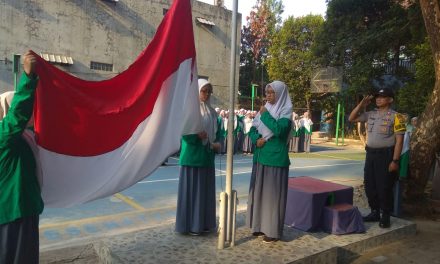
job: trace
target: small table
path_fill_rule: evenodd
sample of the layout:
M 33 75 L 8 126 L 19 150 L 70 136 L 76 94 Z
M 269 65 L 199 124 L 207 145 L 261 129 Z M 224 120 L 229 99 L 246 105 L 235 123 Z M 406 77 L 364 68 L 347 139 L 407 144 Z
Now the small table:
M 287 199 L 285 220 L 284 223 L 289 226 L 305 231 L 315 231 L 320 229 L 322 223 L 321 218 L 325 206 L 330 204 L 326 201 L 330 200 L 332 204 L 353 204 L 353 187 L 334 183 L 313 178 L 304 176 L 301 177 L 289 178 Z

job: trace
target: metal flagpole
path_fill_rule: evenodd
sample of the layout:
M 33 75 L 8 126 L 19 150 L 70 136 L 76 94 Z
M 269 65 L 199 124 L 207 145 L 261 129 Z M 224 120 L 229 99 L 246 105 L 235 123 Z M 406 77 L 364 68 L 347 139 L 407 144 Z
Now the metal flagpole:
M 340 115 L 340 111 L 341 105 L 339 100 L 338 102 L 337 111 L 337 115 L 336 130 L 336 142 L 335 142 L 338 147 L 339 135 L 339 127 Z
M 233 134 L 234 126 L 235 112 L 234 114 L 235 105 L 234 101 L 235 101 L 236 66 L 237 38 L 237 20 L 238 0 L 234 0 L 233 4 L 231 38 L 230 82 L 230 101 L 229 108 L 230 110 L 228 124 L 227 154 L 226 175 L 226 190 L 228 202 L 227 210 L 228 214 L 227 221 L 227 231 L 226 240 L 231 243 L 232 232 L 236 232 L 232 228 L 233 218 L 232 218 L 235 201 L 233 201 L 232 191 L 233 169 L 234 136 Z
M 226 185 L 225 187 L 226 195 L 221 194 L 223 204 L 221 204 L 220 208 L 226 208 L 226 218 L 224 215 L 220 215 L 221 222 L 218 247 L 219 249 L 223 249 L 224 245 L 223 241 L 227 241 L 232 248 L 234 246 L 235 232 L 235 221 L 236 199 L 237 196 L 235 190 L 233 195 L 232 184 L 233 176 L 232 172 L 233 168 L 234 136 L 233 132 L 234 128 L 234 123 L 235 115 L 234 111 L 235 107 L 234 100 L 235 100 L 236 68 L 237 38 L 237 18 L 238 0 L 233 0 L 231 39 L 231 49 L 230 72 L 230 94 L 228 128 L 227 140 Z M 226 199 L 226 206 L 224 203 Z M 226 228 L 224 225 L 225 222 Z
M 17 89 L 18 83 L 18 75 L 20 67 L 20 61 L 21 55 L 19 54 L 13 54 L 13 64 L 14 82 L 14 91 L 18 90 Z

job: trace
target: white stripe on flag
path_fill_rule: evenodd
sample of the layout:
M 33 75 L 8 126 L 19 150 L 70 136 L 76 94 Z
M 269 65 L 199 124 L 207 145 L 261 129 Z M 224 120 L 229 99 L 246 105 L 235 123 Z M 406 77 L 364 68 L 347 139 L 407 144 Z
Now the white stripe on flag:
M 39 155 L 43 173 L 42 183 L 42 194 L 46 207 L 66 207 L 86 202 L 111 195 L 128 187 L 143 179 L 150 174 L 170 155 L 174 153 L 179 149 L 181 135 L 193 133 L 200 131 L 200 117 L 196 69 L 193 73 L 193 79 L 191 83 L 191 70 L 192 60 L 188 59 L 181 63 L 179 69 L 166 80 L 163 84 L 152 114 L 139 125 L 129 140 L 116 150 L 101 155 L 90 157 L 77 157 L 58 154 L 39 147 Z

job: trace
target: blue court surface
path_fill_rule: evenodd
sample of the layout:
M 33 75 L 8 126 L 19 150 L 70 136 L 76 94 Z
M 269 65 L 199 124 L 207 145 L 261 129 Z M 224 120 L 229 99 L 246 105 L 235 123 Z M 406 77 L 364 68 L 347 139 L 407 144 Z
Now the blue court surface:
M 178 157 L 170 157 L 166 166 L 159 167 L 153 174 L 120 193 L 112 196 L 69 208 L 46 208 L 40 218 L 40 243 L 42 249 L 61 247 L 67 243 L 79 243 L 110 235 L 158 225 L 174 221 L 176 205 L 179 173 Z M 356 185 L 362 182 L 365 153 L 362 149 L 312 145 L 312 153 L 291 154 L 290 177 L 309 176 L 348 185 Z M 239 199 L 239 208 L 245 209 L 252 166 L 252 156 L 238 154 L 234 156 L 233 174 L 233 189 L 237 190 Z M 226 156 L 216 156 L 216 181 L 217 197 L 225 186 Z

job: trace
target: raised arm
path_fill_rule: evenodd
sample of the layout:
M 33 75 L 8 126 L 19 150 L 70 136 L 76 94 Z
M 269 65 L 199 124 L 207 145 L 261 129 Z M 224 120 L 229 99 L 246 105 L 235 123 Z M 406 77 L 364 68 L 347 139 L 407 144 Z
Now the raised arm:
M 352 111 L 349 116 L 348 120 L 351 122 L 358 122 L 365 121 L 360 116 L 360 115 L 363 111 L 364 113 L 366 108 L 371 102 L 371 101 L 374 97 L 370 95 L 371 96 L 365 96 L 362 100 Z
M 36 59 L 31 53 L 27 52 L 24 56 L 24 64 L 23 66 L 24 72 L 21 76 L 17 90 L 16 90 L 9 110 L 5 118 L 0 121 L 0 144 L 5 144 L 12 143 L 13 139 L 20 136 L 23 132 L 32 115 L 34 103 L 35 89 L 37 87 L 38 79 L 34 72 L 36 65 Z

